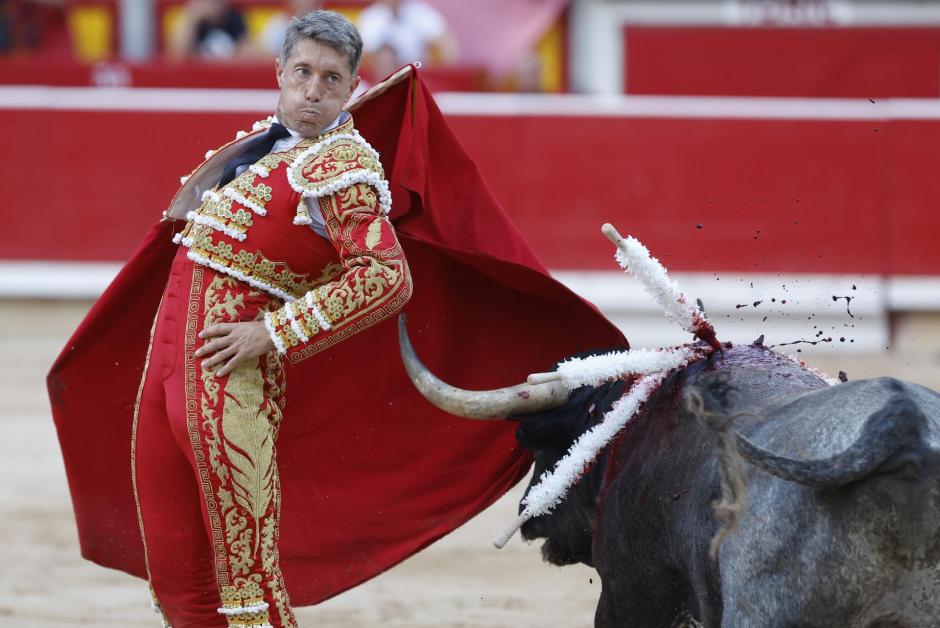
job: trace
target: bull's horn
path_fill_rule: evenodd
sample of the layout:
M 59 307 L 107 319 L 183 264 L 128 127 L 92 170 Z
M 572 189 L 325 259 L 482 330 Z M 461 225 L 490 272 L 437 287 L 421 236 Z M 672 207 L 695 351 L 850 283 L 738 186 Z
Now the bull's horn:
M 399 336 L 401 356 L 406 370 L 415 386 L 423 396 L 435 406 L 452 414 L 472 419 L 497 419 L 544 410 L 560 406 L 567 401 L 569 393 L 566 387 L 559 381 L 535 385 L 523 384 L 495 390 L 479 391 L 464 390 L 449 385 L 439 379 L 428 370 L 416 355 L 407 332 L 405 314 L 399 317 Z
M 777 455 L 752 443 L 741 435 L 737 436 L 738 448 L 743 457 L 756 466 L 771 474 L 786 480 L 821 489 L 831 489 L 863 479 L 874 471 L 888 459 L 906 445 L 912 446 L 919 442 L 927 419 L 914 402 L 907 395 L 897 394 L 889 398 L 883 407 L 868 418 L 858 439 L 843 452 L 829 458 L 816 460 L 796 460 Z

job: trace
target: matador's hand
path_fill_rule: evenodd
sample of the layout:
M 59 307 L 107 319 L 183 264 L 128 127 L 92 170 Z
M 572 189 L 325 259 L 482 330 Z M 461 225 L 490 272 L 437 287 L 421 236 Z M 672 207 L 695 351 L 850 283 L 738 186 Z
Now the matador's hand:
M 207 369 L 224 362 L 224 366 L 217 371 L 216 376 L 224 376 L 231 372 L 237 365 L 247 360 L 256 358 L 272 350 L 274 345 L 263 322 L 223 323 L 212 325 L 204 329 L 199 335 L 202 339 L 211 339 L 195 352 L 196 357 L 211 356 L 202 361 L 202 368 Z

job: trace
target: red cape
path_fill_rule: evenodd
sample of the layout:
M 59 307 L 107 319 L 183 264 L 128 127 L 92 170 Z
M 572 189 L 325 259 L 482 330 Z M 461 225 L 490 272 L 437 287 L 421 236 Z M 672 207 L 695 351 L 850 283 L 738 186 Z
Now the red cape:
M 319 602 L 378 574 L 454 529 L 497 499 L 525 475 L 532 460 L 516 443 L 513 422 L 480 422 L 452 417 L 432 407 L 415 391 L 400 362 L 395 323 L 386 322 L 352 337 L 334 349 L 287 368 L 288 404 L 277 443 L 282 487 L 281 559 L 292 602 L 298 606 Z M 550 277 L 489 191 L 476 167 L 452 132 L 415 70 L 403 72 L 355 108 L 356 128 L 381 154 L 393 195 L 393 219 L 411 267 L 415 294 L 406 307 L 414 346 L 429 368 L 454 385 L 472 389 L 510 385 L 576 351 L 627 344 L 620 332 L 592 307 Z M 83 557 L 101 564 L 146 577 L 129 464 L 133 410 L 153 320 L 175 251 L 169 223 L 158 223 L 84 320 L 50 370 L 48 387 L 74 505 Z

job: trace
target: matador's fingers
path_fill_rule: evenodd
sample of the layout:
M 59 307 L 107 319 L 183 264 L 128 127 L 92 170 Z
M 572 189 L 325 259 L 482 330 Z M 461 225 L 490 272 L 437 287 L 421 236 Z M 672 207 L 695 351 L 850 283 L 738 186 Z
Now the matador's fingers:
M 231 357 L 222 368 L 217 371 L 216 376 L 218 377 L 222 377 L 229 374 L 236 366 L 247 359 L 249 358 L 242 353 L 237 353 Z
M 207 342 L 194 353 L 197 358 L 215 353 L 229 346 L 232 342 L 230 336 L 226 335 Z
M 215 336 L 226 335 L 231 332 L 231 328 L 235 324 L 231 323 L 219 323 L 208 326 L 199 333 L 199 338 L 206 338 Z
M 230 346 L 216 352 L 211 356 L 202 361 L 201 365 L 204 371 L 219 364 L 235 356 L 238 352 L 236 348 Z

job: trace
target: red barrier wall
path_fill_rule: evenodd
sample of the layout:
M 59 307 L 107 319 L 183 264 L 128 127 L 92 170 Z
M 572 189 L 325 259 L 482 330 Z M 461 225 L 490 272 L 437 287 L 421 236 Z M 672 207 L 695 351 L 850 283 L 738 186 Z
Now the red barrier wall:
M 654 27 L 629 26 L 624 29 L 626 59 L 624 64 L 626 92 L 631 94 L 838 97 L 940 97 L 940 28 L 837 27 L 821 28 Z
M 606 221 L 643 240 L 673 270 L 911 274 L 940 275 L 940 230 L 936 216 L 940 190 L 940 120 L 764 120 L 463 115 L 449 118 L 494 190 L 549 267 L 612 270 L 611 248 L 598 229 Z M 157 218 L 183 175 L 210 149 L 227 140 L 259 116 L 236 113 L 177 113 L 5 110 L 0 121 L 0 132 L 16 153 L 5 155 L 0 182 L 5 192 L 0 247 L 6 259 L 119 260 L 128 255 L 149 223 Z
M 622 119 L 587 118 L 579 120 L 542 118 L 504 119 L 460 117 L 452 120 L 502 201 L 552 268 L 611 268 L 611 250 L 597 229 L 604 222 L 613 222 L 621 232 L 635 234 L 673 270 L 727 270 L 761 272 L 940 273 L 940 226 L 935 209 L 940 197 L 940 185 L 932 174 L 940 167 L 940 121 L 845 121 Z

